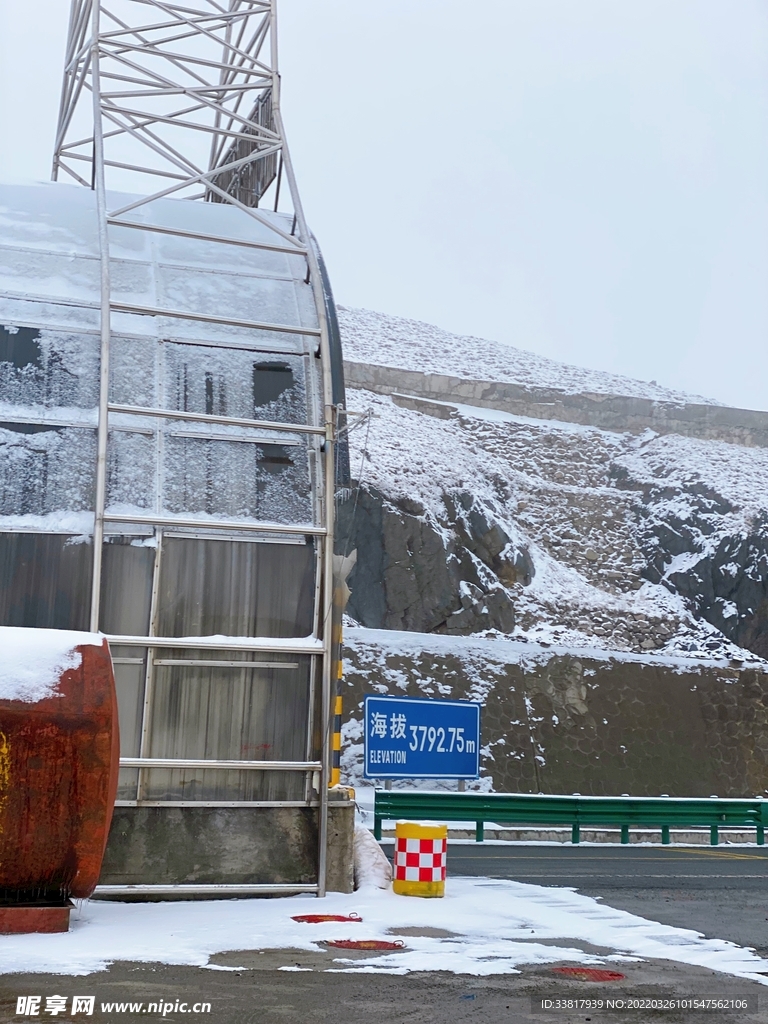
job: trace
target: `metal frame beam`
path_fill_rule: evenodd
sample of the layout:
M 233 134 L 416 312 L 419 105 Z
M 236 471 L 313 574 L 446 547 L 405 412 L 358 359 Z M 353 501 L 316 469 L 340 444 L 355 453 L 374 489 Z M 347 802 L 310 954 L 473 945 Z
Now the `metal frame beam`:
M 191 896 L 228 897 L 270 895 L 289 895 L 299 893 L 314 893 L 324 895 L 318 884 L 255 884 L 251 885 L 235 884 L 188 885 L 180 884 L 176 885 L 97 885 L 94 894 L 102 897 L 128 896 L 145 897 L 174 896 L 182 899 Z
M 181 637 L 143 636 L 112 634 L 106 636 L 110 644 L 136 647 L 200 650 L 224 650 L 252 652 L 302 654 L 321 656 L 323 652 L 323 642 L 311 636 L 305 639 L 260 638 L 210 637 Z
M 300 246 L 290 246 L 223 236 L 195 232 L 183 229 L 126 221 L 119 218 L 109 218 L 108 222 L 110 226 L 142 230 L 147 232 L 164 234 L 186 238 L 193 240 L 224 244 L 275 252 L 291 255 L 305 256 L 307 250 Z
M 102 512 L 101 518 L 103 522 L 160 527 L 234 531 L 305 536 L 323 536 L 327 533 L 324 527 L 317 527 L 310 524 L 284 524 L 244 520 L 196 519 L 191 517 L 131 514 L 132 513 L 110 513 Z
M 262 429 L 310 434 L 325 435 L 325 430 L 321 427 L 315 427 L 302 424 L 284 423 L 276 421 L 264 421 L 189 412 L 183 410 L 161 409 L 113 404 L 109 403 L 108 412 L 151 418 L 155 417 L 176 420 L 234 426 L 252 429 Z
M 223 317 L 197 312 L 158 308 L 113 301 L 110 307 L 113 311 L 146 316 L 188 320 L 223 326 L 230 326 L 245 329 L 307 336 L 320 338 L 321 333 L 319 329 Z
M 202 769 L 276 771 L 297 771 L 302 772 L 313 771 L 320 771 L 322 767 L 321 762 L 295 762 L 195 759 L 153 758 L 149 757 L 137 758 L 124 758 L 120 757 L 120 767 L 148 769 L 156 768 L 165 769 L 187 769 L 192 768 Z

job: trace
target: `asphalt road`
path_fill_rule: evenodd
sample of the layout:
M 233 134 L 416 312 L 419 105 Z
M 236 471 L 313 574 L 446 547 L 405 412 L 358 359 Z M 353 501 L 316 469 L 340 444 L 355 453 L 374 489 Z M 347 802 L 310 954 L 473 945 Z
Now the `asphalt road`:
M 587 895 L 600 897 L 611 906 L 667 924 L 698 930 L 707 936 L 726 939 L 754 948 L 768 957 L 768 849 L 713 847 L 520 846 L 488 844 L 449 844 L 448 874 L 497 877 L 543 885 L 570 886 Z
M 103 973 L 78 978 L 44 975 L 8 975 L 0 977 L 0 1020 L 5 1024 L 50 1020 L 80 1021 L 84 1024 L 386 1024 L 636 1024 L 712 1024 L 719 1019 L 731 1024 L 764 1024 L 764 987 L 700 968 L 660 961 L 620 965 L 626 980 L 609 984 L 591 984 L 556 976 L 547 965 L 526 967 L 518 974 L 483 977 L 434 972 L 402 976 L 332 973 L 332 955 L 327 953 L 325 966 L 305 951 L 280 950 L 261 954 L 239 952 L 214 956 L 211 962 L 231 970 L 210 970 L 154 964 L 116 963 Z M 632 1011 L 617 1014 L 606 1009 L 564 1008 L 551 1013 L 539 1010 L 541 999 L 562 1000 L 652 999 L 689 998 L 694 995 L 760 1000 L 759 1009 L 748 1012 Z M 65 995 L 70 1007 L 73 994 L 96 996 L 96 1009 L 92 1016 L 62 1017 L 17 1017 L 14 1009 L 18 994 Z M 163 1014 L 104 1010 L 103 1006 L 123 1002 L 159 1001 L 170 1008 Z M 209 1001 L 211 1013 L 176 1013 L 179 1002 Z M 282 968 L 302 965 L 302 973 L 286 973 Z

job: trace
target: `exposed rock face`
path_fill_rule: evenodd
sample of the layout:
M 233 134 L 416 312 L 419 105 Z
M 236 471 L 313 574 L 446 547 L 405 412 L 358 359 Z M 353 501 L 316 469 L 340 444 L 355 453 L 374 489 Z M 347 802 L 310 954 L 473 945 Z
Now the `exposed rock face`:
M 515 618 L 512 596 L 508 588 L 517 583 L 529 584 L 534 571 L 527 549 L 514 543 L 483 505 L 467 491 L 445 497 L 445 519 L 440 522 L 417 501 L 389 499 L 373 488 L 362 488 L 339 507 L 337 525 L 338 547 L 343 552 L 358 549 L 357 563 L 348 580 L 352 594 L 348 608 L 349 614 L 366 627 L 466 635 L 493 628 L 506 633 L 514 630 Z
M 735 511 L 733 507 L 715 492 L 698 484 L 682 488 L 662 487 L 642 488 L 636 511 L 641 527 L 637 536 L 649 562 L 642 574 L 652 582 L 659 582 L 684 597 L 693 612 L 707 621 L 734 643 L 763 657 L 768 657 L 768 515 L 757 516 L 749 530 L 729 532 L 726 517 Z M 617 486 L 631 489 L 636 486 L 622 467 L 613 467 Z
M 719 547 L 712 559 L 712 576 L 715 599 L 708 619 L 724 633 L 744 647 L 768 659 L 768 520 L 762 519 L 750 534 L 726 539 Z
M 751 532 L 723 538 L 712 553 L 706 554 L 683 572 L 669 572 L 667 583 L 688 599 L 694 609 L 730 639 L 741 646 L 763 657 L 768 657 L 768 522 L 762 520 Z

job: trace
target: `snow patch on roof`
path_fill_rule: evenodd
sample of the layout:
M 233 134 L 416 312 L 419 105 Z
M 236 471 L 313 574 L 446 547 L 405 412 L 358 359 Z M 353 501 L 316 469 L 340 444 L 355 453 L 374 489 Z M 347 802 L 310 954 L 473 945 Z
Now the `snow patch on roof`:
M 58 695 L 58 686 L 62 672 L 80 667 L 82 656 L 76 648 L 82 645 L 102 646 L 103 638 L 100 634 L 50 629 L 32 629 L 17 627 L 0 627 L 0 700 L 33 703 Z

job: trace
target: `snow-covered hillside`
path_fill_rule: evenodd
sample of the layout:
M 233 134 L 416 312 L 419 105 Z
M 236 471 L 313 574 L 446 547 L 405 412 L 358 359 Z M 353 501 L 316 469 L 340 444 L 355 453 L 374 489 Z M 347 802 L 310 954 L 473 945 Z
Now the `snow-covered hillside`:
M 457 405 L 438 408 L 428 402 L 406 409 L 401 399 L 350 388 L 347 405 L 356 413 L 370 413 L 350 432 L 352 476 L 362 487 L 355 497 L 354 518 L 385 514 L 383 588 L 395 586 L 387 575 L 387 559 L 400 571 L 410 558 L 417 578 L 396 619 L 357 613 L 361 624 L 444 632 L 482 632 L 484 604 L 505 597 L 514 609 L 515 626 L 500 631 L 521 638 L 626 651 L 719 656 L 749 660 L 768 653 L 763 627 L 768 576 L 768 545 L 763 524 L 768 518 L 768 450 L 670 435 L 620 433 Z M 556 387 L 690 400 L 652 386 L 561 365 L 492 343 L 457 337 L 432 327 L 364 311 L 342 311 L 345 357 L 452 374 L 475 374 L 481 365 L 484 377 Z M 456 590 L 453 609 L 445 596 L 432 602 L 441 609 L 423 624 L 409 625 L 415 593 L 432 587 L 440 559 L 453 567 Z M 470 518 L 482 518 L 481 534 L 496 529 L 506 547 L 487 556 L 472 540 Z M 359 523 L 347 518 L 347 530 L 359 550 L 358 595 L 363 584 L 367 543 Z M 397 523 L 402 523 L 402 551 L 397 552 Z M 531 572 L 504 568 L 526 562 Z
M 717 404 L 714 400 L 605 372 L 565 364 L 512 346 L 474 337 L 456 335 L 433 325 L 376 312 L 339 306 L 338 312 L 346 360 L 431 373 L 448 374 L 467 379 L 514 383 L 529 388 L 555 389 L 568 393 L 623 395 L 667 402 Z

